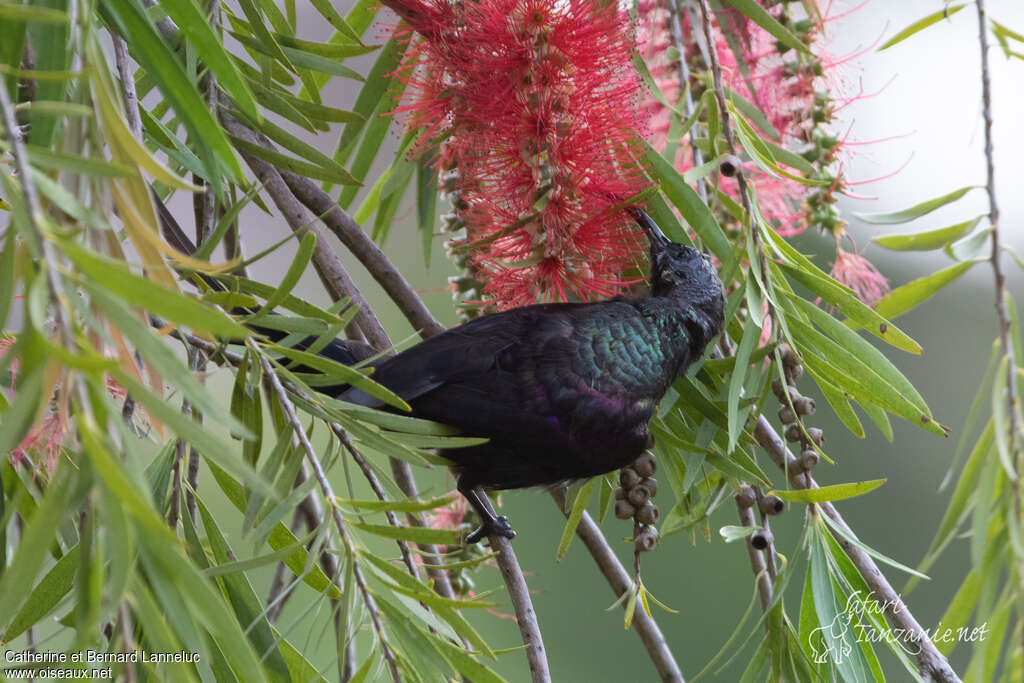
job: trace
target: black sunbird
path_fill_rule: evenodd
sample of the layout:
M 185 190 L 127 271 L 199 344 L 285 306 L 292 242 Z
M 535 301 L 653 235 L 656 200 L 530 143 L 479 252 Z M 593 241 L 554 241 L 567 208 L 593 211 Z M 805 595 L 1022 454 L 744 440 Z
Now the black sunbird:
M 458 326 L 376 363 L 372 378 L 408 402 L 414 416 L 450 425 L 470 436 L 489 438 L 487 444 L 440 451 L 451 462 L 460 490 L 484 522 L 466 538 L 469 543 L 495 533 L 511 539 L 516 534 L 505 519 L 496 515 L 484 491 L 556 485 L 609 472 L 630 464 L 653 444 L 647 425 L 666 390 L 720 332 L 724 321 L 724 288 L 709 257 L 691 247 L 672 242 L 642 210 L 629 209 L 646 232 L 650 243 L 650 293 L 590 303 L 535 304 L 485 316 Z M 370 355 L 374 350 L 358 342 L 334 340 L 320 353 L 349 365 Z M 329 395 L 366 406 L 385 407 L 381 401 L 351 386 L 320 387 Z M 176 231 L 166 224 L 174 217 L 160 211 L 165 233 Z M 186 236 L 178 228 L 173 244 Z

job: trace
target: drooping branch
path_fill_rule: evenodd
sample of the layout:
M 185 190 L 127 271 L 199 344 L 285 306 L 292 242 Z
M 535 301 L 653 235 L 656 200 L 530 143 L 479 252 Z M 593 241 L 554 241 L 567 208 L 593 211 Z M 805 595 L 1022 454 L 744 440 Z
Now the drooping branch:
M 960 679 L 950 666 L 946 659 L 935 647 L 927 633 L 920 625 L 900 596 L 890 584 L 872 558 L 863 550 L 838 534 L 832 535 L 843 549 L 874 594 L 875 599 L 881 605 L 889 622 L 906 634 L 907 642 L 915 642 L 920 647 L 915 656 L 920 671 L 927 679 L 945 683 L 959 683 Z M 755 439 L 779 468 L 790 475 L 790 484 L 799 489 L 817 488 L 818 484 L 808 473 L 804 473 L 797 458 L 788 450 L 782 438 L 763 415 L 758 417 L 754 431 Z M 831 502 L 818 503 L 817 507 L 837 525 L 853 536 L 853 532 Z
M 576 533 L 585 546 L 616 596 L 620 597 L 633 588 L 633 580 L 607 541 L 597 524 L 585 510 L 577 527 Z M 667 642 L 656 621 L 641 608 L 634 612 L 632 626 L 643 643 L 663 683 L 684 683 L 684 678 Z M 565 508 L 565 494 L 563 489 L 552 490 L 552 496 L 560 510 L 568 517 L 568 512 Z
M 986 191 L 989 207 L 989 221 L 991 225 L 991 249 L 990 262 L 994 277 L 995 299 L 995 309 L 999 326 L 999 338 L 1006 366 L 1006 380 L 1005 399 L 1007 420 L 1006 439 L 1009 459 L 1014 469 L 1012 485 L 1014 514 L 1010 515 L 1007 524 L 1020 525 L 1024 500 L 1024 482 L 1021 477 L 1024 472 L 1024 446 L 1019 446 L 1021 439 L 1018 422 L 1019 400 L 1017 380 L 1017 363 L 1024 360 L 1016 358 L 1011 329 L 1011 321 L 1006 300 L 1005 279 L 1001 261 L 1002 253 L 1000 219 L 1000 211 L 996 196 L 995 179 L 991 82 L 988 57 L 988 25 L 984 0 L 977 0 L 975 4 L 978 18 L 982 92 L 982 110 L 985 137 L 984 150 L 986 173 Z M 1024 569 L 1018 562 L 1018 582 Z M 1018 598 L 1018 605 L 1021 610 L 1022 601 Z M 1024 632 L 1020 642 L 1024 646 Z
M 353 578 L 369 616 L 380 647 L 393 681 L 399 683 L 402 679 L 393 653 L 384 634 L 379 612 L 374 599 L 366 584 L 354 547 L 339 509 L 333 503 L 335 496 L 329 481 L 299 419 L 293 404 L 270 362 L 255 346 L 250 344 L 252 351 L 257 354 L 264 372 L 276 396 L 277 401 L 293 433 L 293 440 L 302 448 L 323 497 L 331 508 L 332 519 L 340 540 L 349 548 L 352 566 Z

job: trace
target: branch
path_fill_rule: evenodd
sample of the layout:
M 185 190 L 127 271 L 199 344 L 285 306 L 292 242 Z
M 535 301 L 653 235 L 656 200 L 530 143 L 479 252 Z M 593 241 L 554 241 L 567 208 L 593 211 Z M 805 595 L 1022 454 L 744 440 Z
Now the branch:
M 943 683 L 959 683 L 960 679 L 950 666 L 947 660 L 935 647 L 927 633 L 918 623 L 901 597 L 893 588 L 869 555 L 840 535 L 833 533 L 835 539 L 844 550 L 876 597 L 890 623 L 897 628 L 903 629 L 906 635 L 921 648 L 915 656 L 920 671 L 926 678 Z M 819 487 L 810 473 L 804 473 L 797 458 L 790 453 L 784 442 L 762 414 L 757 421 L 754 432 L 756 440 L 780 469 L 790 474 L 790 482 L 795 488 L 806 489 Z M 851 535 L 855 536 L 840 514 L 830 502 L 817 503 L 818 508 L 835 523 Z
M 1014 345 L 1011 337 L 1011 324 L 1005 297 L 1005 276 L 1002 270 L 1001 259 L 1000 210 L 997 202 L 995 188 L 994 149 L 992 132 L 993 120 L 991 109 L 991 88 L 988 55 L 988 42 L 986 14 L 984 0 L 976 0 L 979 29 L 979 44 L 981 55 L 982 104 L 985 140 L 984 151 L 986 166 L 986 189 L 989 205 L 989 219 L 992 227 L 991 234 L 992 245 L 990 260 L 994 276 L 995 294 L 995 308 L 999 325 L 999 338 L 1006 360 L 1006 403 L 1009 458 L 1015 471 L 1012 476 L 1014 507 L 1007 524 L 1019 525 L 1024 495 L 1021 473 L 1024 468 L 1024 448 L 1018 449 L 1018 423 L 1017 362 Z M 1020 636 L 1024 643 L 1024 633 Z M 1018 565 L 1018 576 L 1021 570 Z
M 298 441 L 306 455 L 323 497 L 330 505 L 334 524 L 340 539 L 350 549 L 353 577 L 368 613 L 384 657 L 388 665 L 392 680 L 396 683 L 401 683 L 401 677 L 393 654 L 387 643 L 376 605 L 371 593 L 368 589 L 351 540 L 339 509 L 333 503 L 335 496 L 329 481 L 299 419 L 292 403 L 268 359 L 254 346 L 250 344 L 250 348 L 258 355 L 264 372 L 275 394 L 283 413 L 293 432 L 293 439 Z
M 446 328 L 430 312 L 419 296 L 404 277 L 356 222 L 328 195 L 309 179 L 282 169 L 281 175 L 297 199 L 320 218 L 324 223 L 366 268 L 413 326 L 425 337 L 441 334 Z
M 687 117 L 692 116 L 695 108 L 689 87 L 690 73 L 682 33 L 680 0 L 669 0 L 667 7 L 670 17 L 670 33 L 675 47 L 678 53 L 678 76 L 681 97 L 683 101 L 684 111 Z M 694 167 L 700 167 L 704 162 L 702 153 L 696 143 L 696 137 L 692 129 L 688 136 L 692 154 Z M 707 189 L 704 177 L 700 177 L 697 181 L 698 192 L 702 200 L 707 204 Z M 694 129 L 698 129 L 698 122 L 693 122 Z
M 632 579 L 609 544 L 598 526 L 585 510 L 576 529 L 577 536 L 581 539 L 616 596 L 620 597 L 633 587 Z M 651 659 L 664 683 L 683 683 L 684 679 L 665 638 L 654 619 L 643 608 L 635 610 L 632 622 L 633 627 L 645 646 Z M 551 493 L 561 512 L 568 517 L 569 512 L 565 507 L 565 493 L 563 489 L 555 489 Z
M 751 535 L 746 537 L 745 542 L 752 571 L 754 575 L 762 607 L 762 611 L 766 611 L 773 601 L 773 586 L 772 577 L 769 575 L 764 552 L 754 546 Z M 757 526 L 753 510 L 756 500 L 742 501 L 740 497 L 743 493 L 736 496 L 736 502 L 740 524 L 745 527 L 752 528 Z M 753 493 L 751 487 L 747 486 L 743 488 Z

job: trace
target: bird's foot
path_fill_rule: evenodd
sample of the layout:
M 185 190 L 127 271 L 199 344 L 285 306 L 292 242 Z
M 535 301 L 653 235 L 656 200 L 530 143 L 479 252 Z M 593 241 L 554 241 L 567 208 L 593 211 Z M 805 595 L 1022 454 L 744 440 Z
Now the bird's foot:
M 466 543 L 471 544 L 479 542 L 482 538 L 496 535 L 504 537 L 511 540 L 516 536 L 516 532 L 509 524 L 505 516 L 497 516 L 490 519 L 485 519 L 481 526 L 469 534 L 466 538 Z

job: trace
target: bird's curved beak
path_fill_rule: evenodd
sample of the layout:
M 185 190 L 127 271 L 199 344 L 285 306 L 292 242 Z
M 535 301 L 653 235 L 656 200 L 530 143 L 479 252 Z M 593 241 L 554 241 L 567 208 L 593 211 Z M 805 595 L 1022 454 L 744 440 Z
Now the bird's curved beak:
M 637 207 L 630 207 L 629 210 L 634 219 L 646 232 L 651 243 L 663 246 L 671 242 L 671 241 L 649 215 Z

